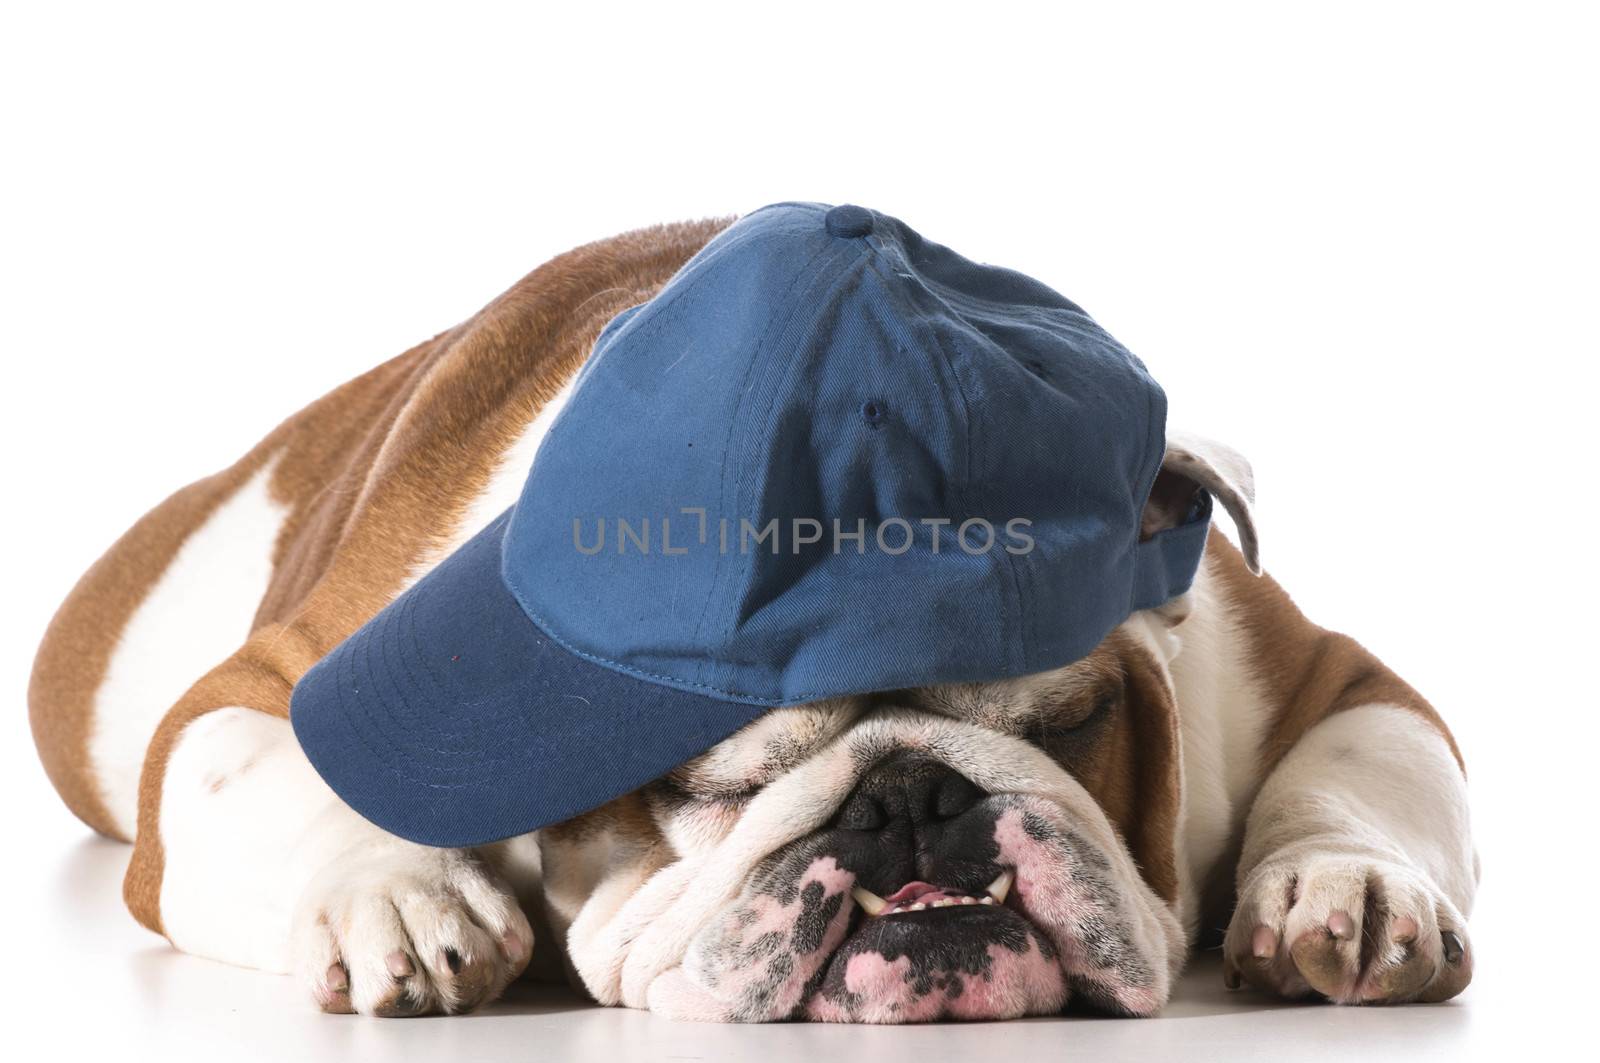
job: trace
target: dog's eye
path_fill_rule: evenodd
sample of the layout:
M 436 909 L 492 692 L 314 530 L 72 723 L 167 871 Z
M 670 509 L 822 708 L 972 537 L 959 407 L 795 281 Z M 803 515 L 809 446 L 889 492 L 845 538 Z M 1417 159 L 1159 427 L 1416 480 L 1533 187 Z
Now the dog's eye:
M 692 784 L 669 777 L 654 782 L 648 792 L 658 801 L 673 806 L 697 803 L 730 806 L 742 806 L 763 788 L 759 784 L 741 788 L 731 785 L 717 785 L 698 780 Z
M 1098 695 L 1087 713 L 1075 712 L 1064 718 L 1058 714 L 1048 714 L 1035 722 L 1025 735 L 1027 739 L 1039 745 L 1045 746 L 1081 738 L 1092 726 L 1109 717 L 1119 700 L 1120 691 L 1110 690 Z
M 738 789 L 720 789 L 695 795 L 697 799 L 724 804 L 742 804 L 753 798 L 763 788 L 759 785 Z
M 727 805 L 740 805 L 750 800 L 764 788 L 764 782 L 748 783 L 737 782 L 733 780 L 720 780 L 698 779 L 691 785 L 678 784 L 679 791 L 687 798 L 694 801 Z

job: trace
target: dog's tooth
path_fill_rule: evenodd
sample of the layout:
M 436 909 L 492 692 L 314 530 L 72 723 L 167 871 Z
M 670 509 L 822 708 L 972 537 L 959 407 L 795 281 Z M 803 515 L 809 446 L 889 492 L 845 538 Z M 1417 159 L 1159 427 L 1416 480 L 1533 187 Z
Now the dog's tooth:
M 877 916 L 883 914 L 888 906 L 887 902 L 881 897 L 859 886 L 854 886 L 851 892 L 858 905 L 871 916 Z
M 916 911 L 924 910 L 928 907 L 926 903 L 918 901 L 913 903 L 909 906 L 909 910 Z
M 978 903 L 977 898 L 970 896 L 965 896 L 960 899 L 960 904 L 967 905 Z
M 996 902 L 994 896 L 985 896 L 978 902 L 985 905 L 994 905 Z
M 986 888 L 986 892 L 998 903 L 1003 903 L 1009 892 L 1014 880 L 1013 871 L 1005 870 Z
M 934 902 L 934 907 L 946 907 L 955 903 L 952 899 L 944 898 Z

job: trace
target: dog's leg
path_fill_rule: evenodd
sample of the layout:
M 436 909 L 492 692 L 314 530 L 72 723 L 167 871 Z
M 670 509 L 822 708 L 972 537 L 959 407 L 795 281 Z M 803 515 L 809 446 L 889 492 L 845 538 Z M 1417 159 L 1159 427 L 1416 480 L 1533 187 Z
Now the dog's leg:
M 1465 924 L 1477 882 L 1476 860 L 1470 838 L 1464 777 L 1441 730 L 1426 716 L 1406 708 L 1371 705 L 1333 713 L 1302 736 L 1267 778 L 1250 811 L 1237 875 L 1238 901 L 1225 941 L 1225 972 L 1232 984 L 1241 976 L 1261 988 L 1290 997 L 1318 994 L 1339 1003 L 1390 1003 L 1445 1000 L 1459 993 L 1471 979 L 1473 959 Z
M 533 848 L 530 838 L 469 851 L 426 848 L 388 835 L 353 812 L 327 788 L 299 749 L 286 718 L 246 708 L 227 707 L 196 715 L 180 728 L 161 773 L 158 819 L 140 827 L 140 861 L 160 860 L 157 926 L 183 951 L 246 966 L 296 973 L 324 1010 L 389 1015 L 465 1011 L 496 997 L 529 963 L 533 934 L 509 882 L 530 870 L 522 856 Z M 137 875 L 130 874 L 130 903 L 136 904 Z

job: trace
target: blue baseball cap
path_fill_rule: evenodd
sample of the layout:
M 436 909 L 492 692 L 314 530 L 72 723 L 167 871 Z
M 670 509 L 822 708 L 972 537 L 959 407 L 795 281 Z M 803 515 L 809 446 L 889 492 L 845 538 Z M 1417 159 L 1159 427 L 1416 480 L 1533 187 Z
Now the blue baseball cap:
M 622 312 L 603 329 L 567 403 L 546 434 L 518 502 L 310 669 L 294 690 L 290 718 L 314 767 L 346 802 L 383 829 L 420 843 L 460 847 L 505 838 L 573 817 L 661 776 L 776 706 L 954 681 L 985 681 L 1049 670 L 1082 658 L 1133 611 L 1156 606 L 1188 589 L 1204 548 L 1211 503 L 1206 495 L 1185 523 L 1140 541 L 1141 514 L 1164 455 L 1165 395 L 1143 365 L 1070 300 L 1019 272 L 971 262 L 886 215 L 857 207 L 784 202 L 751 213 L 710 241 L 652 300 Z

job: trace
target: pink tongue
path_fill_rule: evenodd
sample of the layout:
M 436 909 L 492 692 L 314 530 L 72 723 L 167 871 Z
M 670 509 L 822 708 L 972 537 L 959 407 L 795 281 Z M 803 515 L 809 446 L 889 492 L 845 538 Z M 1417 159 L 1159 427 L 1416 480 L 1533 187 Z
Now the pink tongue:
M 890 904 L 906 903 L 919 901 L 928 902 L 944 899 L 958 899 L 966 894 L 946 891 L 940 887 L 921 881 L 914 881 L 904 885 L 892 894 L 883 899 Z

